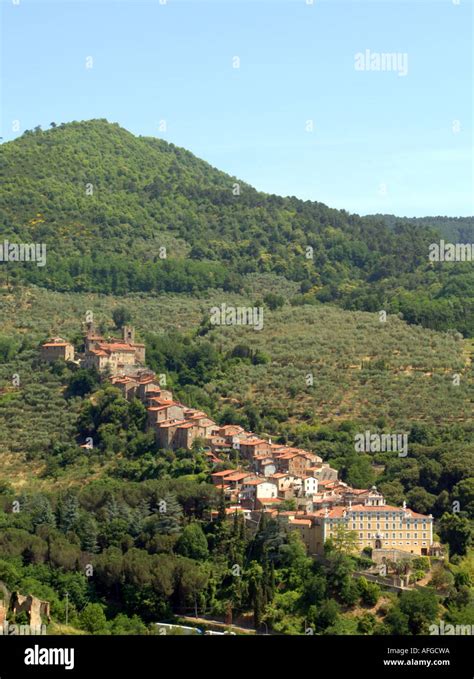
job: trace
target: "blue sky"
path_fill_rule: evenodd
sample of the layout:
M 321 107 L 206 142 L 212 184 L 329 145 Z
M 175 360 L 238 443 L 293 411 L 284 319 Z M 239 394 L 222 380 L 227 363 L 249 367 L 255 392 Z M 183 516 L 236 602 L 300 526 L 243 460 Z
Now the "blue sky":
M 380 212 L 411 216 L 438 215 L 464 216 L 473 214 L 472 93 L 472 0 L 453 0 L 362 0 L 313 0 L 216 0 L 212 1 L 156 0 L 86 0 L 80 1 L 2 0 L 1 134 L 6 141 L 20 134 L 11 128 L 19 120 L 20 132 L 38 125 L 104 117 L 138 134 L 158 136 L 186 148 L 213 165 L 248 182 L 263 191 L 315 200 L 361 214 Z M 369 51 L 372 60 L 382 53 L 397 53 L 408 68 L 405 76 L 394 70 L 355 70 L 355 54 Z M 86 68 L 86 57 L 93 57 L 92 68 Z M 240 68 L 234 68 L 235 57 L 240 59 Z M 159 131 L 164 119 L 167 131 Z

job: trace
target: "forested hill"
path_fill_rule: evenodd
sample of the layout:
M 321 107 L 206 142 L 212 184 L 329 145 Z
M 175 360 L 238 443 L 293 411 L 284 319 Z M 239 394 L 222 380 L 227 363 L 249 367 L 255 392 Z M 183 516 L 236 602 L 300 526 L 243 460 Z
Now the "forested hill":
M 367 216 L 377 222 L 384 221 L 388 226 L 393 228 L 400 221 L 407 222 L 422 227 L 428 227 L 434 229 L 439 232 L 440 236 L 453 242 L 474 243 L 474 217 L 450 217 L 442 216 L 415 218 L 409 218 L 405 217 L 401 218 L 394 215 L 386 214 L 377 214 Z
M 406 222 L 390 227 L 384 219 L 364 218 L 314 202 L 260 193 L 247 184 L 216 169 L 182 149 L 158 139 L 135 136 L 105 119 L 52 125 L 48 132 L 37 128 L 0 147 L 0 222 L 3 237 L 15 242 L 46 242 L 49 256 L 45 268 L 27 264 L 13 267 L 0 264 L 0 283 L 29 282 L 61 291 L 96 291 L 117 294 L 133 291 L 158 292 L 163 290 L 195 292 L 208 288 L 245 289 L 245 274 L 253 272 L 273 272 L 300 284 L 300 293 L 291 301 L 295 304 L 329 302 L 351 309 L 400 312 L 407 321 L 443 330 L 456 329 L 466 335 L 474 335 L 472 306 L 474 291 L 472 262 L 432 264 L 428 259 L 428 245 L 440 236 L 434 229 Z

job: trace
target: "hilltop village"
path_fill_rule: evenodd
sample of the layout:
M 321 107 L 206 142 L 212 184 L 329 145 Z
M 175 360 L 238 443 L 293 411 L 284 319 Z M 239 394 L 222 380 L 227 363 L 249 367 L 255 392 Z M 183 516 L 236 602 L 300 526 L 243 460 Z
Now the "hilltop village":
M 338 479 L 338 472 L 313 453 L 294 447 L 275 443 L 237 425 L 218 425 L 203 412 L 185 405 L 174 399 L 171 391 L 163 387 L 155 374 L 145 365 L 145 345 L 135 342 L 135 330 L 129 326 L 123 326 L 121 338 L 99 336 L 92 323 L 88 324 L 84 340 L 84 353 L 76 358 L 73 344 L 60 337 L 52 337 L 41 345 L 41 357 L 48 362 L 59 360 L 72 361 L 86 368 L 95 368 L 129 400 L 139 398 L 147 409 L 149 427 L 154 431 L 160 449 L 191 449 L 195 440 L 201 443 L 213 468 L 227 465 L 226 469 L 211 474 L 212 482 L 225 496 L 229 518 L 240 511 L 249 522 L 257 523 L 263 510 L 286 525 L 287 529 L 299 532 L 311 555 L 323 555 L 325 541 L 337 534 L 339 527 L 355 532 L 360 550 L 371 548 L 373 561 L 392 560 L 439 554 L 439 546 L 433 542 L 433 517 L 414 512 L 403 503 L 402 507 L 388 505 L 377 488 L 355 489 Z M 293 508 L 288 510 L 288 500 Z

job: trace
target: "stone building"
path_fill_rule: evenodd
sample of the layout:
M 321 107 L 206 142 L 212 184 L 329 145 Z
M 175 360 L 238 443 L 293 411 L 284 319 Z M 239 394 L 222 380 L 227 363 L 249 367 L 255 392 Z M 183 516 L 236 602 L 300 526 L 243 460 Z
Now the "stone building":
M 145 345 L 140 343 L 135 343 L 135 330 L 130 326 L 124 326 L 122 329 L 122 338 L 104 338 L 97 333 L 93 324 L 88 324 L 84 342 L 85 346 L 85 354 L 81 364 L 83 367 L 96 369 L 100 372 L 107 370 L 114 375 L 122 372 L 126 373 L 134 370 L 145 364 Z
M 42 344 L 40 354 L 42 359 L 50 363 L 61 359 L 65 361 L 74 361 L 74 347 L 71 343 L 60 337 L 52 337 Z
M 407 507 L 405 502 L 401 508 L 380 503 L 380 493 L 372 500 L 369 496 L 363 504 L 336 505 L 318 510 L 314 512 L 287 519 L 290 530 L 295 519 L 311 520 L 311 528 L 301 532 L 311 554 L 324 554 L 324 543 L 334 535 L 340 526 L 356 534 L 359 550 L 369 547 L 375 550 L 395 550 L 419 556 L 429 556 L 433 542 L 433 517 L 417 513 Z

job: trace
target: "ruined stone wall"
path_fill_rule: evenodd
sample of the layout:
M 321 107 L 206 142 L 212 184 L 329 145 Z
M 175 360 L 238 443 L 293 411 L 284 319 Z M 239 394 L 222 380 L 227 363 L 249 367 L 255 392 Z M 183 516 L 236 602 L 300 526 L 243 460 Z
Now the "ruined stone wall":
M 12 611 L 15 615 L 25 612 L 28 616 L 30 626 L 35 627 L 39 626 L 44 622 L 43 618 L 50 622 L 50 606 L 49 602 L 41 600 L 31 595 L 24 596 L 18 592 L 16 592 L 13 598 Z
M 1 598 L 0 601 L 0 627 L 2 627 L 6 619 L 7 615 L 7 606 L 6 608 L 5 603 Z

